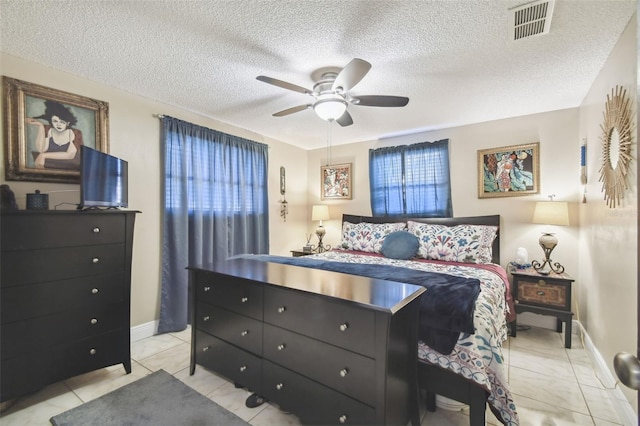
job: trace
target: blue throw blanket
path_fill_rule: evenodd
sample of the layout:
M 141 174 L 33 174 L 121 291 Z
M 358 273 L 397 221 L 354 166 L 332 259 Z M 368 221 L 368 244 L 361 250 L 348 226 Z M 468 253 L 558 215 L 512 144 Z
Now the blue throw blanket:
M 476 300 L 480 292 L 480 283 L 478 279 L 474 279 L 387 265 L 347 263 L 300 257 L 295 258 L 289 257 L 266 255 L 241 255 L 235 257 L 240 257 L 264 261 L 325 270 L 361 276 L 424 286 L 428 290 L 420 299 L 419 338 L 430 347 L 443 354 L 450 354 L 454 347 L 461 333 L 473 334 L 475 331 L 473 321 Z

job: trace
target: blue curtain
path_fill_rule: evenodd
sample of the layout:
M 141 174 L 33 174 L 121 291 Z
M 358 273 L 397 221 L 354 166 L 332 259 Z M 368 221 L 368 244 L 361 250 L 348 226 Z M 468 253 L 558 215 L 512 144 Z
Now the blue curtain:
M 452 208 L 449 165 L 448 139 L 435 142 L 425 142 L 416 144 L 381 148 L 369 151 L 369 162 L 371 205 L 373 216 L 452 217 Z
M 164 220 L 162 256 L 162 286 L 159 329 L 160 333 L 184 330 L 187 326 L 190 310 L 188 294 L 188 279 L 187 266 L 222 260 L 234 255 L 248 253 L 265 254 L 269 251 L 268 208 L 267 184 L 268 180 L 268 146 L 165 116 L 162 120 L 162 140 L 164 144 Z

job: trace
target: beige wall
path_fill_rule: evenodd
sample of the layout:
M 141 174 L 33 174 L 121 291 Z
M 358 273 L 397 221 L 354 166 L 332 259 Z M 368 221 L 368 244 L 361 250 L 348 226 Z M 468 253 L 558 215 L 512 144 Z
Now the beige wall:
M 307 156 L 304 150 L 239 129 L 166 104 L 160 103 L 69 74 L 3 54 L 0 58 L 0 74 L 53 88 L 109 102 L 110 153 L 129 161 L 129 208 L 143 212 L 137 216 L 135 229 L 132 274 L 132 295 L 131 322 L 132 326 L 148 323 L 158 318 L 159 306 L 161 262 L 161 215 L 160 122 L 153 114 L 165 114 L 204 126 L 264 143 L 269 144 L 270 247 L 273 254 L 287 254 L 291 247 L 290 235 L 300 235 L 302 239 L 306 230 L 307 214 L 306 202 L 307 190 L 305 161 Z M 15 193 L 20 208 L 24 210 L 26 194 L 32 193 L 37 189 L 49 194 L 50 208 L 62 203 L 59 208 L 74 209 L 79 200 L 79 185 L 6 181 Z M 285 223 L 280 218 L 279 166 L 285 166 L 288 174 L 287 193 L 291 213 Z M 0 166 L 0 182 L 5 183 L 3 151 Z
M 580 110 L 580 138 L 587 138 L 588 180 L 586 190 L 587 204 L 580 204 L 581 231 L 579 243 L 580 269 L 578 285 L 581 289 L 583 311 L 580 318 L 594 343 L 611 369 L 614 355 L 622 351 L 636 353 L 637 335 L 637 238 L 638 226 L 637 171 L 638 152 L 637 137 L 634 136 L 631 166 L 629 177 L 630 188 L 625 193 L 621 207 L 609 208 L 604 203 L 599 171 L 602 159 L 601 130 L 599 126 L 602 121 L 604 105 L 613 88 L 618 85 L 626 89 L 632 103 L 631 107 L 635 117 L 637 109 L 637 25 L 635 17 L 626 29 L 584 100 Z M 621 385 L 627 397 L 637 411 L 637 394 Z

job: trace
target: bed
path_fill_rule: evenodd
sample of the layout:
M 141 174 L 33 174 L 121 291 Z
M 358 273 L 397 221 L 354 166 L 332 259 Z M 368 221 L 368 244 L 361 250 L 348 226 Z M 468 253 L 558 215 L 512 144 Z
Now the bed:
M 506 271 L 500 265 L 500 215 L 459 218 L 389 218 L 343 215 L 341 244 L 332 250 L 299 258 L 268 256 L 265 260 L 336 271 L 356 275 L 366 275 L 414 284 L 422 283 L 428 289 L 421 300 L 418 351 L 418 378 L 421 388 L 426 389 L 426 405 L 428 410 L 435 411 L 435 394 L 470 405 L 470 426 L 485 425 L 486 404 L 505 425 L 517 425 L 519 421 L 515 405 L 511 396 L 503 367 L 502 344 L 508 337 L 507 323 L 514 319 L 515 311 L 511 299 Z
M 418 373 L 421 387 L 427 391 L 427 410 L 435 411 L 435 394 L 467 404 L 470 408 L 470 426 L 485 425 L 485 408 L 487 403 L 498 419 L 507 425 L 515 425 L 519 423 L 517 411 L 509 390 L 505 372 L 502 364 L 503 360 L 501 344 L 507 339 L 507 323 L 515 318 L 515 310 L 511 298 L 506 271 L 500 267 L 500 215 L 454 218 L 389 218 L 343 215 L 343 234 L 345 230 L 345 223 L 357 224 L 362 223 L 382 224 L 395 222 L 406 223 L 413 222 L 446 226 L 475 225 L 495 227 L 496 231 L 495 238 L 491 241 L 490 263 L 484 264 L 421 260 L 423 264 L 430 265 L 426 269 L 440 271 L 444 273 L 469 276 L 480 274 L 482 288 L 487 291 L 481 292 L 476 304 L 476 312 L 474 316 L 476 334 L 462 334 L 450 354 L 443 354 L 426 345 L 423 341 L 419 341 L 418 353 L 419 361 Z M 378 250 L 374 247 L 366 249 L 374 252 L 361 253 L 345 250 L 336 250 L 313 256 L 337 259 L 348 253 L 373 259 L 379 256 L 374 256 Z M 483 282 L 490 275 L 500 276 L 502 280 L 495 279 L 494 284 L 503 281 L 505 286 L 504 297 L 500 298 L 499 290 L 485 288 L 487 283 Z M 391 259 L 384 263 L 412 262 L 419 259 L 399 261 Z M 343 235 L 341 245 L 345 244 Z

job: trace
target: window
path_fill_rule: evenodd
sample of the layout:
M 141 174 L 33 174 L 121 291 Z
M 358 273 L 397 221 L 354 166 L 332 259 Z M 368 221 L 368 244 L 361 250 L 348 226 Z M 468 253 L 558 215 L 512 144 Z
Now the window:
M 166 137 L 166 144 L 165 208 L 169 211 L 187 206 L 189 212 L 198 211 L 232 215 L 237 213 L 250 214 L 265 214 L 267 210 L 267 172 L 266 149 L 255 142 L 239 140 L 234 143 L 224 143 L 219 140 L 225 137 L 217 137 L 213 139 L 205 139 L 195 136 L 186 136 L 176 131 Z
M 433 143 L 427 142 L 411 145 L 380 148 L 369 152 L 371 208 L 373 216 L 452 217 L 452 209 L 449 166 L 448 140 L 444 139 Z

